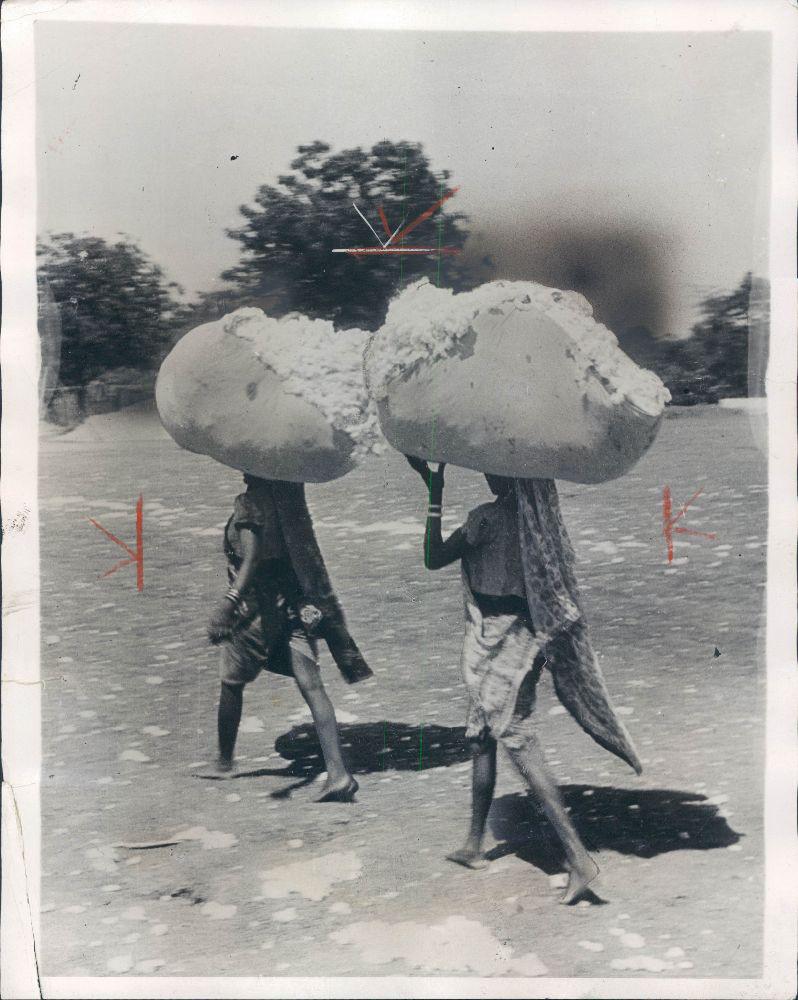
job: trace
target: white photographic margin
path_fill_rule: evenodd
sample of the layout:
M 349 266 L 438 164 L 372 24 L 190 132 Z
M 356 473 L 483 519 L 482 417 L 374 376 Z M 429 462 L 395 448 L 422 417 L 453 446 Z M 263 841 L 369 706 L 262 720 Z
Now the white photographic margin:
M 2 743 L 2 911 L 0 915 L 0 988 L 4 997 L 455 997 L 691 997 L 790 998 L 796 993 L 796 888 L 798 881 L 795 823 L 797 689 L 795 647 L 796 623 L 795 547 L 796 529 L 796 304 L 795 259 L 796 156 L 794 118 L 798 12 L 788 0 L 749 0 L 745 2 L 622 0 L 529 0 L 524 4 L 502 0 L 439 0 L 435 3 L 392 0 L 72 0 L 7 0 L 2 9 L 3 83 L 2 132 L 3 202 L 0 260 L 3 282 L 2 325 L 2 506 L 4 526 L 16 518 L 26 519 L 23 529 L 4 532 L 2 555 L 3 583 Z M 296 978 L 39 977 L 36 950 L 39 933 L 40 877 L 40 809 L 39 549 L 37 492 L 39 359 L 35 275 L 36 203 L 34 23 L 44 21 L 183 24 L 371 30 L 587 32 L 766 31 L 772 38 L 770 225 L 771 337 L 768 376 L 769 519 L 767 597 L 767 699 L 765 792 L 766 878 L 763 974 L 761 979 L 572 978 L 494 979 L 436 977 Z

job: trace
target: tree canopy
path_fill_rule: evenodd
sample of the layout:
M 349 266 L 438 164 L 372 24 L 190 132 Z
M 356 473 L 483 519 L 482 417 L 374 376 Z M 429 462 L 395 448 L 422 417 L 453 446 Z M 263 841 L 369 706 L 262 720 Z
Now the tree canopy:
M 690 337 L 683 340 L 655 341 L 649 348 L 650 355 L 647 359 L 635 358 L 657 372 L 671 391 L 674 403 L 714 402 L 721 398 L 747 396 L 749 388 L 749 358 L 754 328 L 757 336 L 766 336 L 768 323 L 767 284 L 760 281 L 757 295 L 753 295 L 754 280 L 748 272 L 733 291 L 708 296 L 699 304 L 699 319 L 693 326 Z M 766 356 L 767 343 L 758 346 Z
M 385 140 L 366 151 L 359 147 L 332 154 L 330 145 L 319 141 L 299 147 L 290 172 L 279 177 L 278 184 L 259 187 L 253 204 L 239 207 L 245 222 L 240 228 L 228 230 L 228 235 L 242 245 L 241 261 L 222 275 L 242 298 L 255 304 L 259 298 L 268 298 L 274 315 L 294 311 L 333 321 L 337 326 L 376 329 L 382 322 L 391 296 L 407 282 L 423 276 L 448 287 L 460 287 L 467 279 L 466 268 L 457 255 L 431 257 L 419 254 L 396 256 L 371 255 L 359 257 L 331 252 L 336 248 L 378 247 L 377 241 L 353 207 L 354 201 L 385 243 L 389 235 L 379 215 L 380 206 L 391 233 L 399 226 L 407 226 L 434 205 L 449 189 L 450 171 L 433 172 L 420 144 Z M 449 201 L 417 225 L 404 241 L 404 245 L 463 248 L 467 238 L 464 215 L 451 211 Z
M 132 241 L 123 238 L 112 244 L 98 237 L 59 233 L 51 235 L 37 247 L 40 286 L 48 286 L 60 314 L 61 334 L 60 382 L 65 385 L 82 385 L 111 369 L 123 367 L 145 369 L 157 366 L 169 341 L 178 306 L 173 293 L 177 286 L 166 281 L 162 271 Z

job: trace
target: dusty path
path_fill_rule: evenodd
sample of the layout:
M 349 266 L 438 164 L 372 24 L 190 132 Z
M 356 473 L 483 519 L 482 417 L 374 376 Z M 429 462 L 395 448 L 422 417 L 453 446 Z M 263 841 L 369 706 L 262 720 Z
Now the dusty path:
M 444 853 L 460 840 L 468 813 L 469 773 L 461 742 L 464 704 L 458 666 L 462 611 L 456 569 L 428 575 L 421 566 L 422 490 L 397 456 L 375 461 L 341 481 L 309 490 L 319 537 L 355 635 L 376 672 L 375 680 L 348 689 L 328 658 L 325 669 L 361 789 L 357 804 L 314 806 L 307 781 L 319 770 L 318 749 L 291 681 L 263 678 L 247 691 L 239 755 L 258 775 L 220 784 L 189 778 L 189 765 L 209 758 L 214 742 L 217 655 L 203 640 L 207 611 L 225 583 L 219 533 L 239 481 L 233 473 L 164 442 L 44 442 L 41 456 L 43 696 L 43 970 L 46 975 L 132 973 L 211 975 L 448 974 L 754 976 L 760 974 L 762 885 L 762 779 L 765 671 L 760 638 L 766 535 L 766 469 L 744 415 L 704 407 L 668 418 L 653 452 L 627 478 L 597 488 L 560 485 L 565 517 L 578 552 L 586 604 L 611 692 L 638 743 L 646 771 L 641 779 L 596 746 L 560 710 L 547 681 L 539 705 L 542 739 L 578 823 L 602 868 L 601 905 L 566 910 L 555 903 L 560 859 L 504 760 L 491 821 L 494 863 L 480 874 L 446 864 Z M 122 554 L 85 519 L 90 516 L 130 543 L 134 536 L 133 505 L 144 495 L 145 587 L 139 594 L 130 568 L 99 580 Z M 668 568 L 661 528 L 661 497 L 668 484 L 678 505 L 703 486 L 686 524 L 718 535 L 716 542 L 678 535 L 675 562 Z M 477 475 L 449 470 L 446 500 L 449 525 L 488 495 Z M 112 845 L 177 838 L 180 843 L 150 850 L 114 849 Z

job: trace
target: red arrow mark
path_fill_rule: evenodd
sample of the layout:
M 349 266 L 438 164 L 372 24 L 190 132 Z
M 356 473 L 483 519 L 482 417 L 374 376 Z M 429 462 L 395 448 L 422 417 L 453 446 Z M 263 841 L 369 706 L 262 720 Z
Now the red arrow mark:
M 128 558 L 122 560 L 102 574 L 100 578 L 110 576 L 122 567 L 135 564 L 137 576 L 137 589 L 142 592 L 144 584 L 143 539 L 143 496 L 140 495 L 136 505 L 136 545 L 134 551 L 94 519 L 87 519 L 108 538 L 127 553 Z

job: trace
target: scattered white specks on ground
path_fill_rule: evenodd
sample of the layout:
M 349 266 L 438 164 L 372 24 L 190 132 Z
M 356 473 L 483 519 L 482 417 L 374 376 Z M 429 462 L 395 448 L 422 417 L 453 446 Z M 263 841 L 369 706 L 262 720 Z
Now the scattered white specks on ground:
M 201 913 L 208 918 L 216 920 L 224 920 L 231 919 L 237 911 L 237 906 L 233 904 L 221 904 L 215 901 L 210 901 L 201 906 Z
M 350 945 L 359 949 L 361 959 L 368 965 L 383 965 L 399 959 L 412 968 L 428 972 L 471 974 L 483 976 L 509 974 L 520 976 L 539 976 L 548 974 L 547 968 L 533 953 L 515 956 L 514 949 L 498 941 L 483 924 L 455 914 L 436 925 L 426 925 L 410 921 L 391 924 L 380 921 L 353 924 L 329 935 L 338 944 Z
M 362 872 L 362 862 L 356 854 L 350 851 L 319 856 L 308 860 L 291 863 L 262 873 L 262 892 L 265 897 L 272 899 L 283 898 L 293 894 L 298 894 L 309 900 L 320 901 L 330 894 L 333 885 L 358 879 Z
M 591 632 L 614 704 L 635 711 L 625 719 L 646 763 L 640 779 L 582 734 L 556 699 L 548 670 L 540 681 L 537 729 L 572 816 L 603 870 L 598 892 L 608 905 L 559 906 L 547 875 L 563 868 L 546 825 L 502 755 L 486 845 L 497 857 L 484 872 L 470 872 L 443 861 L 467 831 L 472 766 L 462 744 L 466 699 L 459 672 L 462 601 L 456 566 L 432 575 L 422 568 L 421 541 L 426 494 L 399 455 L 370 460 L 340 481 L 307 487 L 319 541 L 350 627 L 377 677 L 349 688 L 324 652 L 321 672 L 340 719 L 343 747 L 361 785 L 355 804 L 313 804 L 324 767 L 309 714 L 293 681 L 265 674 L 246 689 L 238 755 L 255 774 L 228 782 L 196 781 L 189 771 L 214 759 L 219 654 L 204 639 L 205 621 L 227 585 L 220 536 L 241 477 L 162 441 L 141 447 L 44 445 L 40 455 L 42 552 L 41 581 L 42 636 L 60 640 L 42 644 L 42 968 L 45 975 L 241 975 L 273 975 L 284 960 L 294 975 L 448 974 L 414 951 L 412 934 L 426 938 L 456 913 L 476 924 L 447 952 L 447 931 L 435 932 L 443 962 L 455 966 L 470 949 L 485 975 L 537 975 L 540 962 L 554 975 L 752 978 L 761 972 L 762 854 L 761 780 L 764 673 L 758 644 L 766 549 L 745 546 L 761 539 L 767 512 L 764 464 L 749 440 L 746 418 L 704 407 L 665 420 L 656 444 L 628 477 L 596 487 L 561 485 L 561 504 L 577 555 Z M 108 553 L 97 531 L 74 532 L 75 518 L 117 512 L 119 532 L 130 531 L 132 468 L 145 482 L 145 590 L 138 592 L 129 569 L 99 581 Z M 700 526 L 691 506 L 684 525 L 718 533 L 720 544 L 674 536 L 675 558 L 689 560 L 668 567 L 661 520 L 662 486 L 669 483 L 679 504 L 699 487 L 706 482 Z M 489 497 L 481 476 L 448 467 L 444 531 Z M 345 946 L 327 936 L 356 922 L 379 930 L 394 964 L 366 961 L 367 931 Z M 180 843 L 140 850 L 114 849 L 111 844 L 174 841 Z M 201 911 L 210 902 L 239 909 L 224 920 Z M 158 510 L 150 511 L 146 482 L 158 481 Z M 392 930 L 402 921 L 414 925 L 406 938 Z M 626 934 L 645 938 L 638 948 L 622 942 Z M 460 966 L 448 975 L 479 975 Z M 356 855 L 351 868 L 335 858 Z

